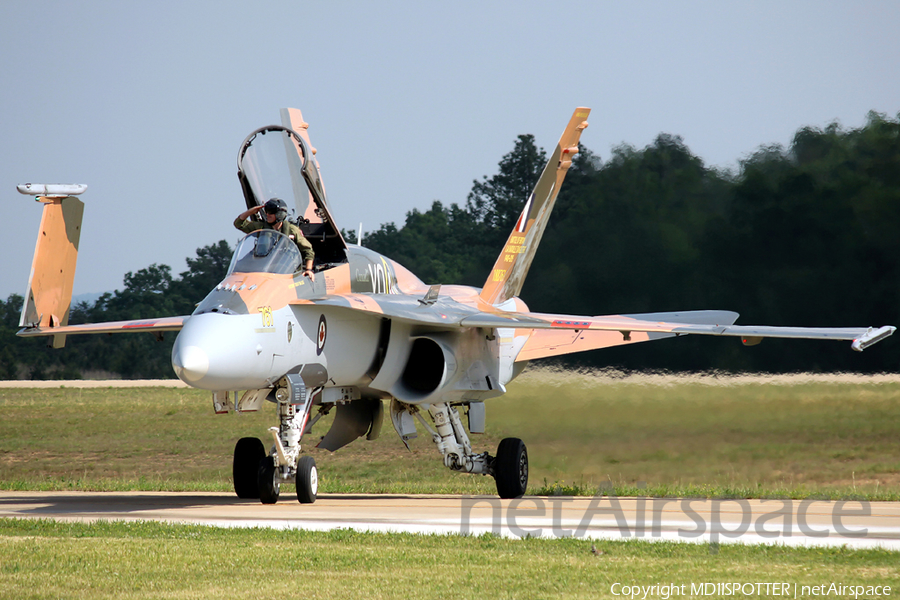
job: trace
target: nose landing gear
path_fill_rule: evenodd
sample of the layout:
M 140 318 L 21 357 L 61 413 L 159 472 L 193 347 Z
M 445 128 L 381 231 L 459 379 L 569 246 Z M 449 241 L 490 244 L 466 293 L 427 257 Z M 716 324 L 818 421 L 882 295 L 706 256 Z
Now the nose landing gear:
M 267 455 L 262 442 L 256 438 L 241 438 L 235 446 L 233 465 L 234 489 L 239 498 L 258 498 L 263 504 L 274 504 L 279 499 L 281 483 L 296 483 L 297 497 L 301 503 L 312 503 L 316 500 L 318 488 L 318 475 L 314 458 L 310 456 L 300 456 L 300 442 L 309 414 L 315 390 L 307 391 L 300 375 L 286 375 L 275 390 L 275 399 L 278 405 L 280 426 L 270 428 L 274 441 L 271 452 Z

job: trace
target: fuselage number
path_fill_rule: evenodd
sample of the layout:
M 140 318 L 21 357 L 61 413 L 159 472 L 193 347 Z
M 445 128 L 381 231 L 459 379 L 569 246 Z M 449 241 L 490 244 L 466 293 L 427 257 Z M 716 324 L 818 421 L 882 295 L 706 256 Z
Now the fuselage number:
M 391 293 L 392 283 L 389 279 L 389 275 L 386 270 L 383 264 L 373 264 L 371 263 L 367 265 L 369 279 L 372 285 L 372 293 Z
M 271 307 L 267 306 L 263 306 L 258 309 L 261 315 L 262 321 L 262 327 L 267 328 L 274 327 L 274 319 Z

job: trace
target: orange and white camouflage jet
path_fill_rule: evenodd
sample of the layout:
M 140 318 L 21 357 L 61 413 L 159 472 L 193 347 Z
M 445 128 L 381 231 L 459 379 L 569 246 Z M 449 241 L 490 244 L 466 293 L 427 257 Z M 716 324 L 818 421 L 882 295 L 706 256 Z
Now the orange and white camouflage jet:
M 734 336 L 751 346 L 766 337 L 847 340 L 859 351 L 891 335 L 896 328 L 801 328 L 733 325 L 739 315 L 728 311 L 697 311 L 601 316 L 531 313 L 519 295 L 591 110 L 577 107 L 482 288 L 425 284 L 399 263 L 363 247 L 346 243 L 332 217 L 306 125 L 299 110 L 282 109 L 281 124 L 257 129 L 241 144 L 237 172 L 248 209 L 276 197 L 294 202 L 297 224 L 315 249 L 315 280 L 302 275 L 300 252 L 288 237 L 270 228 L 251 232 L 238 243 L 226 276 L 189 315 L 108 323 L 67 325 L 83 207 L 77 196 L 85 186 L 19 185 L 19 190 L 45 204 L 19 336 L 50 336 L 52 347 L 62 347 L 68 334 L 178 331 L 171 358 L 175 374 L 190 386 L 211 391 L 217 412 L 259 410 L 265 400 L 275 403 L 279 426 L 271 428 L 270 450 L 257 437 L 238 440 L 233 457 L 234 488 L 238 496 L 276 503 L 282 483 L 295 482 L 299 502 L 315 502 L 318 484 L 315 460 L 299 451 L 301 439 L 323 414 L 336 410 L 333 425 L 317 445 L 333 451 L 364 435 L 373 440 L 380 432 L 386 400 L 394 427 L 404 443 L 417 435 L 417 422 L 429 432 L 449 470 L 493 476 L 502 499 L 523 496 L 528 480 L 527 446 L 518 438 L 503 439 L 495 455 L 474 452 L 459 413 L 466 411 L 469 433 L 484 433 L 486 399 L 499 396 L 530 360 L 687 334 Z

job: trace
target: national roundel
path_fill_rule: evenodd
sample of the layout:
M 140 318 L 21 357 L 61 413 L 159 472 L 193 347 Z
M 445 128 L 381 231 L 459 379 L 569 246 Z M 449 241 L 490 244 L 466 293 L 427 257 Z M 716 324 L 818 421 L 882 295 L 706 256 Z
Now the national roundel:
M 323 352 L 326 340 L 327 334 L 327 325 L 326 320 L 324 315 L 321 315 L 319 321 L 316 340 L 317 348 L 317 355 L 319 355 Z

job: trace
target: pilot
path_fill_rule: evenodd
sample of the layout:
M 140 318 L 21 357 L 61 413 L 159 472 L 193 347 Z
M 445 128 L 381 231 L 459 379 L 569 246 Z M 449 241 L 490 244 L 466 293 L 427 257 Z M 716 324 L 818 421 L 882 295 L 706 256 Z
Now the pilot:
M 303 258 L 305 266 L 303 273 L 313 281 L 316 279 L 313 271 L 314 251 L 311 244 L 303 235 L 299 228 L 287 220 L 288 208 L 284 200 L 277 198 L 272 198 L 263 205 L 254 207 L 242 213 L 235 219 L 234 226 L 245 233 L 249 233 L 261 229 L 272 229 L 287 235 L 297 246 Z M 249 221 L 250 216 L 258 213 L 264 209 L 264 221 Z

